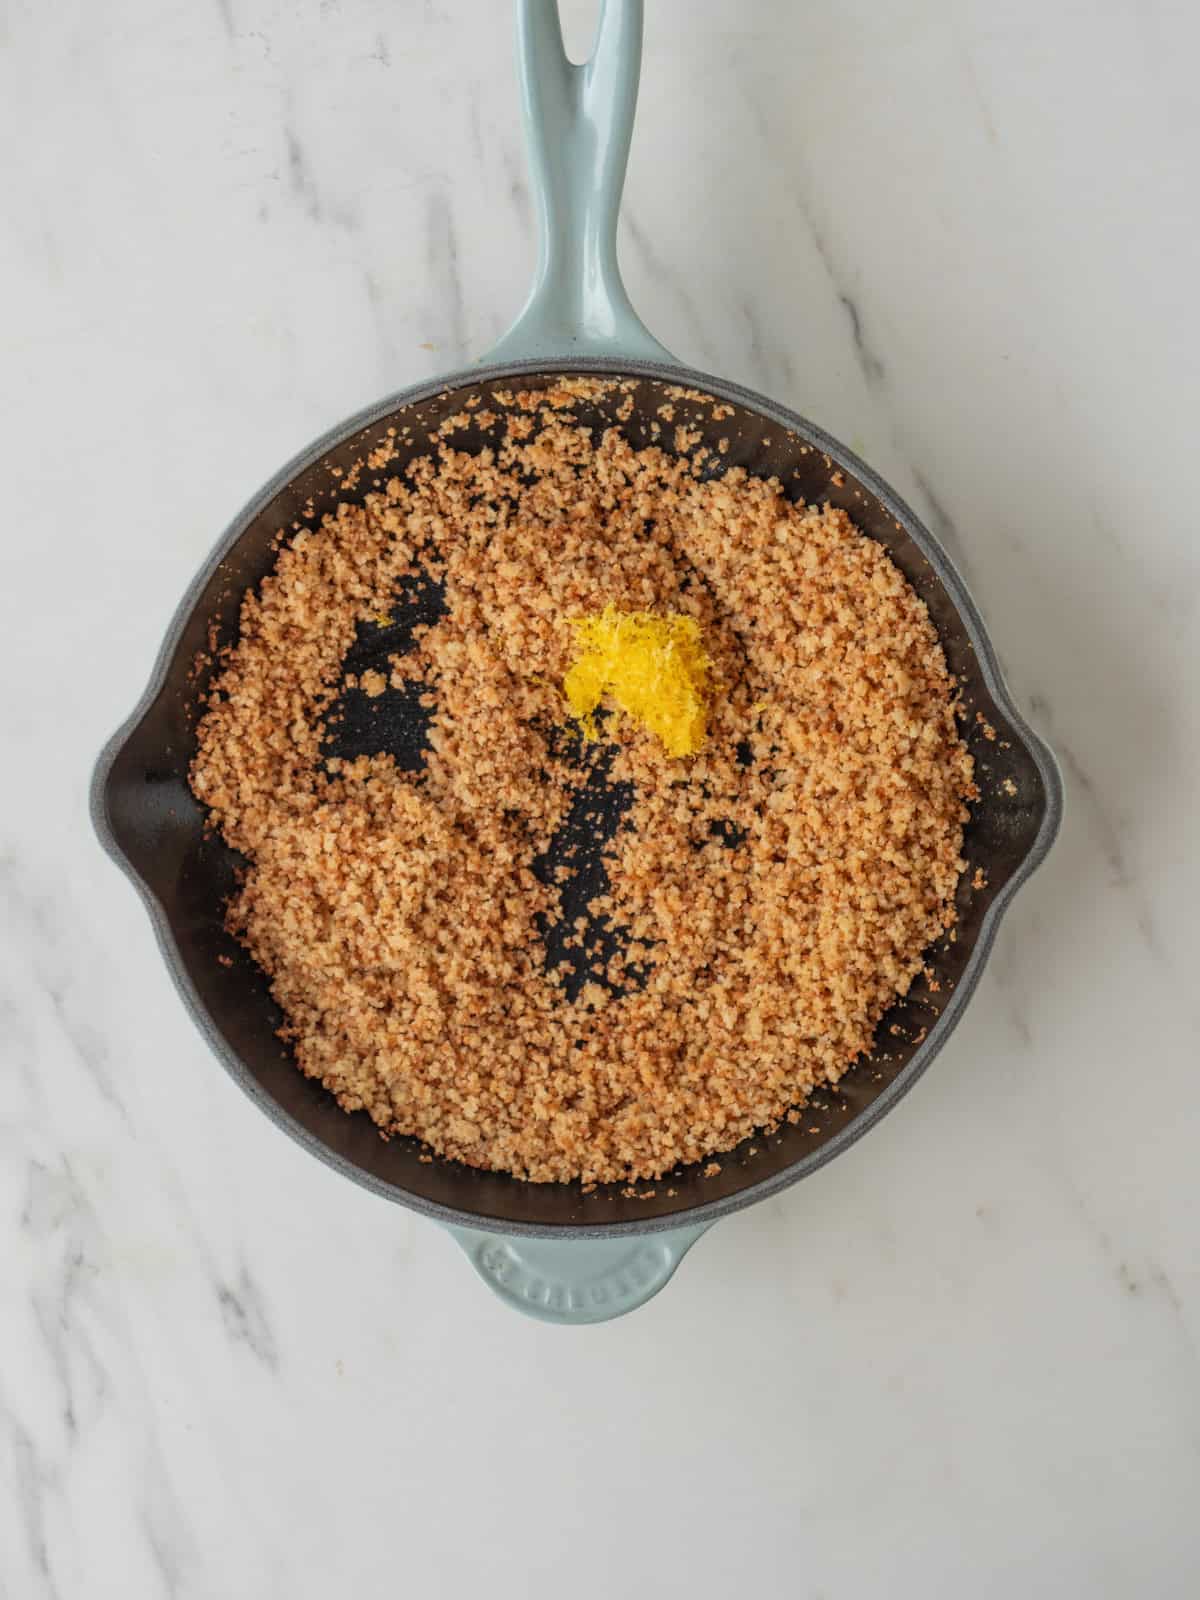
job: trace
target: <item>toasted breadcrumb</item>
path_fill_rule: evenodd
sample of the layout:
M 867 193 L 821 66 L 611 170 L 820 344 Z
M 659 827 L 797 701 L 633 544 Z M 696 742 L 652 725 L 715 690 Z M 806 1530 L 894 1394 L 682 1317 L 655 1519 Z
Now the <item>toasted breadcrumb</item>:
M 243 599 L 239 640 L 213 679 L 190 781 L 223 836 L 250 864 L 229 905 L 228 924 L 269 977 L 298 1066 L 351 1110 L 366 1109 L 384 1135 L 415 1134 L 436 1154 L 535 1181 L 634 1182 L 709 1158 L 796 1111 L 817 1085 L 834 1084 L 871 1045 L 877 1021 L 922 969 L 926 947 L 951 928 L 973 766 L 956 728 L 952 685 L 928 611 L 884 551 L 837 508 L 790 503 L 779 484 L 735 468 L 701 482 L 688 458 L 580 427 L 570 412 L 580 383 L 564 379 L 551 390 L 496 397 L 503 433 L 474 455 L 445 439 L 386 483 L 282 544 L 272 573 Z M 680 763 L 628 718 L 606 730 L 613 782 L 629 786 L 632 804 L 604 854 L 609 883 L 588 906 L 628 939 L 573 1002 L 545 958 L 545 929 L 563 915 L 558 881 L 535 870 L 579 793 L 580 772 L 551 755 L 569 713 L 560 690 L 573 645 L 569 619 L 606 608 L 694 617 L 719 682 L 702 751 Z M 399 584 L 426 575 L 444 585 L 445 610 L 392 665 L 392 688 L 419 686 L 430 722 L 425 766 L 404 771 L 388 753 L 330 760 L 324 746 L 358 625 L 391 615 Z M 383 674 L 365 671 L 362 692 L 383 693 Z

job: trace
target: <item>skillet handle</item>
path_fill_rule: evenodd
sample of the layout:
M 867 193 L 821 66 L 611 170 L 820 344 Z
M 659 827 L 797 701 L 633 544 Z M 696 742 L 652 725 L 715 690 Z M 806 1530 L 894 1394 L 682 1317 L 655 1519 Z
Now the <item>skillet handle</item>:
M 539 218 L 539 257 L 531 295 L 513 326 L 484 359 L 493 363 L 579 356 L 628 358 L 673 363 L 675 359 L 647 332 L 628 299 L 617 263 L 616 227 L 631 138 L 640 72 L 644 0 L 604 0 L 589 61 L 575 66 L 565 55 L 557 0 L 516 0 L 517 47 L 530 175 Z
M 537 1319 L 562 1325 L 596 1324 L 630 1312 L 653 1297 L 669 1280 L 686 1253 L 711 1224 L 700 1223 L 644 1235 L 611 1239 L 516 1238 L 450 1225 L 449 1229 L 488 1286 L 509 1306 Z

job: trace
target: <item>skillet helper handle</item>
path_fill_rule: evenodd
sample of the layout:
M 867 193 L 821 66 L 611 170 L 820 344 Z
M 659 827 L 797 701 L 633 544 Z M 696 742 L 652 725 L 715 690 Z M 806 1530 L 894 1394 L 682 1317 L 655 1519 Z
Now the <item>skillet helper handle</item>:
M 517 50 L 531 183 L 538 213 L 539 253 L 534 283 L 528 301 L 510 330 L 484 359 L 496 363 L 577 356 L 637 359 L 673 363 L 674 358 L 647 331 L 628 300 L 617 262 L 616 231 L 640 77 L 644 0 L 603 0 L 590 59 L 581 65 L 570 63 L 564 49 L 557 0 L 516 0 Z
M 680 1261 L 710 1224 L 700 1223 L 633 1237 L 588 1239 L 516 1238 L 453 1225 L 449 1228 L 484 1281 L 509 1306 L 537 1319 L 562 1325 L 579 1325 L 606 1321 L 632 1311 L 650 1299 L 669 1281 Z

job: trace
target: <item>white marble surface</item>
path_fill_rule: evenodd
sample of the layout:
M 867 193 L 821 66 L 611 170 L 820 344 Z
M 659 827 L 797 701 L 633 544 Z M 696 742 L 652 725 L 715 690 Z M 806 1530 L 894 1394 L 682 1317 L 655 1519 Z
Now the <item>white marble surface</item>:
M 1194 1596 L 1200 1585 L 1200 1323 L 1196 793 L 1200 774 L 1196 456 L 1200 21 L 1185 0 L 804 0 L 653 0 L 621 247 L 631 293 L 649 326 L 683 359 L 779 396 L 854 443 L 959 550 L 1023 704 L 1062 752 L 1070 815 L 1059 847 L 1016 904 L 970 1015 L 918 1090 L 864 1142 L 799 1188 L 716 1227 L 657 1301 L 624 1322 L 577 1332 L 536 1326 L 493 1303 L 441 1231 L 335 1177 L 272 1129 L 215 1065 L 172 992 L 135 894 L 95 846 L 84 811 L 93 754 L 140 692 L 168 614 L 216 534 L 252 489 L 318 430 L 383 393 L 482 353 L 523 298 L 533 247 L 505 4 L 470 0 L 12 0 L 0 25 L 4 514 L 0 625 L 0 733 L 7 756 L 0 816 L 0 1228 L 0 1592 L 14 1600 L 179 1597 L 702 1595 L 1061 1597 Z M 567 7 L 576 38 L 591 8 Z

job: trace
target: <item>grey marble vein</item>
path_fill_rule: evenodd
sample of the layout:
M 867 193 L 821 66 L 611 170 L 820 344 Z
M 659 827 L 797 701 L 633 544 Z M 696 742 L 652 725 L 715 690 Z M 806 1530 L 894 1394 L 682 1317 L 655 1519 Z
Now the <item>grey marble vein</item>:
M 855 352 L 865 378 L 872 385 L 882 383 L 886 377 L 884 365 L 865 335 L 862 316 L 855 299 L 845 289 L 839 288 L 837 292 L 838 300 L 848 319 Z M 829 266 L 828 256 L 820 242 L 820 236 L 814 232 L 823 261 Z
M 1000 141 L 999 134 L 986 96 L 979 77 L 972 51 L 964 45 L 960 47 L 959 55 L 963 68 L 965 78 L 977 107 L 980 119 L 989 142 L 996 146 Z
M 225 1327 L 231 1339 L 245 1345 L 265 1367 L 273 1371 L 278 1370 L 279 1358 L 277 1346 L 261 1294 L 247 1267 L 243 1264 L 234 1283 L 225 1282 L 217 1284 L 217 1297 Z
M 499 156 L 507 181 L 508 194 L 523 235 L 531 235 L 533 228 L 533 217 L 532 204 L 523 164 L 508 144 L 502 141 L 499 145 Z
M 318 187 L 306 153 L 294 128 L 289 124 L 284 127 L 287 181 L 291 191 L 300 202 L 304 210 L 315 223 L 324 221 L 324 209 Z
M 467 360 L 466 316 L 453 207 L 447 194 L 440 186 L 430 189 L 425 202 L 425 259 L 428 276 L 442 330 L 441 340 L 452 365 L 459 366 Z
M 109 1105 L 123 1118 L 127 1115 L 114 1081 L 109 1045 L 88 1014 L 88 1001 L 79 997 L 80 975 L 70 944 L 71 912 L 68 901 L 29 881 L 29 875 L 12 856 L 0 856 L 0 912 L 11 935 L 20 938 L 26 960 L 30 962 L 37 987 L 33 994 L 3 996 L 11 980 L 8 972 L 0 973 L 0 999 L 5 1009 L 20 1014 L 28 1010 L 31 1001 L 42 1000 L 75 1059 Z
M 753 299 L 742 297 L 737 304 L 739 315 L 747 330 L 747 338 L 744 349 L 748 358 L 751 386 L 765 393 L 780 393 L 790 399 L 796 372 L 786 341 L 771 337 L 763 324 Z
M 1159 1262 L 1148 1259 L 1145 1268 L 1149 1282 L 1163 1297 L 1170 1308 L 1181 1334 L 1194 1360 L 1200 1363 L 1200 1346 L 1182 1295 L 1173 1278 Z
M 56 1172 L 35 1159 L 28 1164 L 26 1196 L 20 1219 L 24 1235 L 38 1250 L 38 1269 L 30 1290 L 30 1306 L 47 1360 L 59 1390 L 59 1413 L 69 1439 L 77 1438 L 82 1428 L 104 1408 L 110 1382 L 92 1332 L 92 1291 L 96 1270 L 91 1258 L 96 1228 L 88 1200 L 64 1155 Z
M 396 374 L 404 369 L 401 356 L 392 328 L 389 311 L 392 304 L 392 297 L 388 286 L 382 282 L 370 264 L 364 259 L 359 266 L 364 294 L 370 318 L 372 338 L 378 363 L 386 385 L 394 383 Z
M 1153 909 L 1143 890 L 1140 874 L 1132 870 L 1118 824 L 1096 780 L 1088 770 L 1072 739 L 1066 737 L 1057 723 L 1045 692 L 1035 692 L 1029 698 L 1031 711 L 1053 738 L 1055 750 L 1069 780 L 1069 786 L 1082 800 L 1112 886 L 1128 895 L 1134 909 L 1133 924 L 1142 942 L 1160 961 L 1169 958 L 1160 938 Z
M 1167 1309 L 1172 1326 L 1190 1363 L 1200 1362 L 1200 1348 L 1193 1325 L 1173 1277 L 1160 1262 L 1147 1255 L 1138 1261 L 1129 1246 L 1114 1239 L 1112 1230 L 1099 1220 L 1093 1204 L 1076 1181 L 1064 1173 L 1062 1180 L 1073 1206 L 1105 1260 L 1113 1280 L 1123 1293 L 1132 1298 L 1143 1297 L 1149 1290 L 1151 1296 Z M 1200 1422 L 1200 1390 L 1192 1399 Z M 1200 1449 L 1200 1433 L 1196 1446 Z
M 10 1072 L 14 1069 L 19 1073 L 27 1107 L 32 1108 L 44 1098 L 45 1086 L 39 1077 L 37 1069 L 38 1048 L 35 1031 L 31 1025 L 25 997 L 9 991 L 7 984 L 0 984 L 0 1031 L 5 1043 L 6 1063 Z
M 482 134 L 480 98 L 477 85 L 469 100 L 468 124 L 471 152 L 481 168 L 484 161 L 484 150 Z
M 789 161 L 778 168 L 780 182 L 804 224 L 811 243 L 838 304 L 845 315 L 856 361 L 867 384 L 873 387 L 882 384 L 886 377 L 885 366 L 867 333 L 863 311 L 829 240 L 826 230 L 818 221 L 798 167 Z M 763 148 L 771 157 L 778 147 L 770 120 L 761 100 L 750 93 L 743 93 L 743 103 Z
M 12 1416 L 6 1405 L 0 1404 L 0 1429 L 9 1433 L 18 1504 L 30 1563 L 38 1591 L 51 1600 L 58 1600 L 60 1593 L 53 1574 L 45 1520 L 44 1497 L 50 1485 L 50 1472 L 41 1460 L 30 1432 Z
M 141 1519 L 141 1527 L 145 1542 L 161 1581 L 161 1591 L 171 1600 L 182 1592 L 185 1567 L 181 1562 L 173 1540 L 168 1536 L 164 1536 L 164 1531 L 152 1514 L 144 1512 Z
M 753 387 L 766 392 L 771 386 L 771 361 L 752 302 L 743 298 L 739 305 L 739 312 L 747 331 L 746 350 Z
M 71 1597 L 80 1592 L 65 1575 L 75 1570 L 74 1541 L 65 1538 L 81 1482 L 90 1480 L 92 1459 L 125 1461 L 130 1474 L 125 1490 L 141 1521 L 154 1529 L 159 1552 L 156 1563 L 181 1571 L 193 1563 L 194 1544 L 176 1498 L 159 1439 L 155 1401 L 132 1343 L 119 1283 L 92 1197 L 66 1155 L 51 1161 L 32 1159 L 27 1166 L 17 1234 L 28 1268 L 25 1360 L 16 1371 L 6 1359 L 8 1378 L 0 1387 L 0 1434 L 8 1437 L 25 1548 L 18 1592 Z
M 336 194 L 328 192 L 319 181 L 309 149 L 296 123 L 294 115 L 290 110 L 283 123 L 284 171 L 287 192 L 298 204 L 302 212 L 313 223 L 320 226 L 328 223 L 346 232 L 354 232 L 360 225 L 356 204 L 344 193 Z
M 1017 958 L 1018 946 L 1016 940 L 1008 930 L 1003 930 L 994 947 L 989 964 L 989 972 L 1003 999 L 1006 1014 L 1021 1047 L 1027 1051 L 1033 1049 L 1035 1041 L 1025 1001 L 1024 969 L 1019 965 Z
M 647 273 L 653 280 L 668 283 L 702 362 L 711 365 L 714 355 L 706 322 L 692 293 L 686 284 L 671 268 L 652 243 L 630 204 L 626 202 L 620 216 L 620 230 L 630 241 L 640 258 Z
M 972 575 L 971 567 L 959 528 L 921 469 L 912 464 L 910 469 L 918 491 L 925 504 L 931 530 L 963 577 L 970 583 Z

